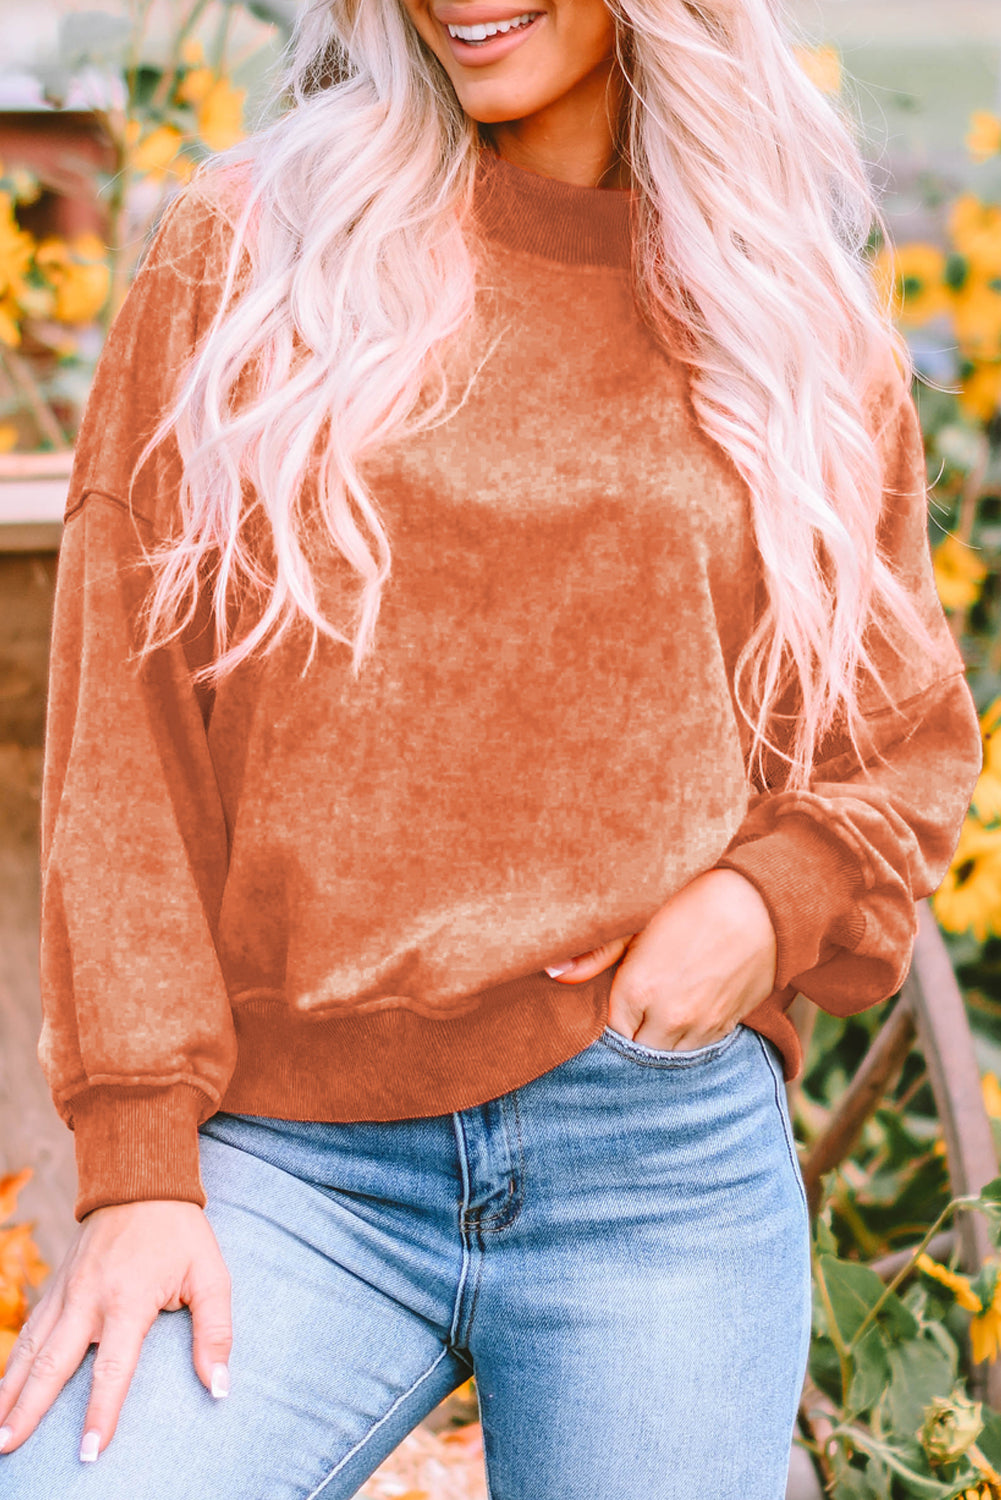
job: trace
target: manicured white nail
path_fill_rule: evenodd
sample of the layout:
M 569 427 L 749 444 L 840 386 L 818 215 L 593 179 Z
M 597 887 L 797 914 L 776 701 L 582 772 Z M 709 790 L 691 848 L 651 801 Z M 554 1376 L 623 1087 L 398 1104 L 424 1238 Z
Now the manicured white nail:
M 100 1438 L 100 1434 L 95 1430 L 88 1430 L 82 1440 L 80 1452 L 80 1460 L 86 1462 L 91 1462 L 97 1460 Z
M 0 1429 L 0 1453 L 4 1450 L 14 1431 L 6 1425 Z
M 229 1393 L 229 1374 L 228 1367 L 224 1364 L 220 1363 L 213 1366 L 211 1380 L 211 1394 L 215 1397 L 226 1397 Z
M 545 971 L 550 977 L 555 978 L 569 971 L 574 965 L 574 961 L 572 960 L 567 962 L 550 966 L 546 966 Z

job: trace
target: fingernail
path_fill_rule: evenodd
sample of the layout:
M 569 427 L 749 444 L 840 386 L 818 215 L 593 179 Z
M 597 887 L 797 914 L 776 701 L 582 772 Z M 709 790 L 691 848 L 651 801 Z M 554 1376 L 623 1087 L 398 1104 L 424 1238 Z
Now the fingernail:
M 0 1428 L 0 1453 L 4 1450 L 13 1433 L 13 1429 L 7 1426 Z
M 229 1374 L 228 1367 L 224 1364 L 220 1363 L 213 1366 L 211 1380 L 211 1394 L 215 1397 L 226 1397 L 229 1393 Z
M 100 1439 L 100 1434 L 95 1430 L 90 1430 L 85 1433 L 81 1443 L 80 1456 L 81 1461 L 90 1462 L 95 1461 L 99 1456 L 98 1452 Z
M 574 967 L 574 959 L 564 963 L 551 966 L 546 966 L 545 971 L 550 977 L 555 978 L 567 972 Z

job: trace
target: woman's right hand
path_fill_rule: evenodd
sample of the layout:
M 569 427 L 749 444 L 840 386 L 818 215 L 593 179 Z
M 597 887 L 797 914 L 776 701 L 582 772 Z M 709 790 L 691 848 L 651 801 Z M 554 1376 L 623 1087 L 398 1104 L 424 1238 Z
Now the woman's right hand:
M 226 1395 L 232 1335 L 230 1276 L 208 1219 L 200 1206 L 181 1200 L 148 1200 L 95 1208 L 82 1220 L 77 1237 L 20 1332 L 0 1381 L 0 1427 L 10 1428 L 12 1434 L 0 1448 L 0 1476 L 4 1453 L 14 1450 L 28 1437 L 94 1342 L 98 1344 L 83 1434 L 97 1433 L 80 1451 L 96 1457 L 111 1442 L 144 1338 L 160 1311 L 189 1306 L 193 1323 L 193 1360 L 198 1377 L 213 1394 Z M 213 1389 L 213 1369 L 222 1365 L 222 1384 Z

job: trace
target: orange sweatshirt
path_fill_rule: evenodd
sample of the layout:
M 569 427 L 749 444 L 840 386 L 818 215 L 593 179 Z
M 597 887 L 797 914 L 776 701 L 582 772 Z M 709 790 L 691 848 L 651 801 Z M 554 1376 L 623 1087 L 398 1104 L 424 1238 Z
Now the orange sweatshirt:
M 826 747 L 808 793 L 753 786 L 745 771 L 748 738 L 731 699 L 734 661 L 751 626 L 756 562 L 748 491 L 728 457 L 696 425 L 682 365 L 655 343 L 633 304 L 629 266 L 632 192 L 552 181 L 483 153 L 475 201 L 499 341 L 465 406 L 440 428 L 384 448 L 364 465 L 394 552 L 371 661 L 354 681 L 346 647 L 322 641 L 305 680 L 300 641 L 237 671 L 214 691 L 191 687 L 188 670 L 211 654 L 209 630 L 191 631 L 139 669 L 137 609 L 149 579 L 140 551 L 174 526 L 179 458 L 168 444 L 140 471 L 131 515 L 126 496 L 138 453 L 171 395 L 171 381 L 218 303 L 233 205 L 211 174 L 182 191 L 164 215 L 103 349 L 77 444 L 57 576 L 43 797 L 42 1030 L 37 1051 L 61 1117 L 74 1132 L 79 1178 L 76 1218 L 109 1203 L 175 1197 L 204 1205 L 196 1128 L 217 1110 L 330 1121 L 391 1119 L 461 1110 L 527 1082 L 588 1046 L 606 1025 L 612 973 L 575 986 L 548 978 L 544 966 L 642 928 L 679 887 L 714 865 L 740 870 L 762 893 L 777 931 L 776 989 L 745 1020 L 780 1046 L 788 1079 L 802 1066 L 787 1007 L 798 990 L 842 1016 L 895 994 L 910 964 L 917 900 L 935 890 L 948 868 L 982 761 L 978 716 L 934 587 L 928 536 L 925 456 L 914 403 L 895 369 L 874 384 L 871 409 L 886 468 L 885 546 L 937 633 L 938 653 L 883 661 L 907 720 L 875 712 L 868 724 L 888 763 L 866 779 L 842 743 Z

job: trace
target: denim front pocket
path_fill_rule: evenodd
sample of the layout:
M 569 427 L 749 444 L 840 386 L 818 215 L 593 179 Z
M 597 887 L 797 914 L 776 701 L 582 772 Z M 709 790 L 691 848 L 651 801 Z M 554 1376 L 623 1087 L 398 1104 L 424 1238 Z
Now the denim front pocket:
M 692 1049 L 657 1049 L 627 1037 L 607 1025 L 598 1039 L 600 1044 L 640 1064 L 655 1067 L 689 1067 L 713 1061 L 729 1050 L 748 1029 L 744 1022 L 738 1022 L 730 1031 L 714 1041 Z

